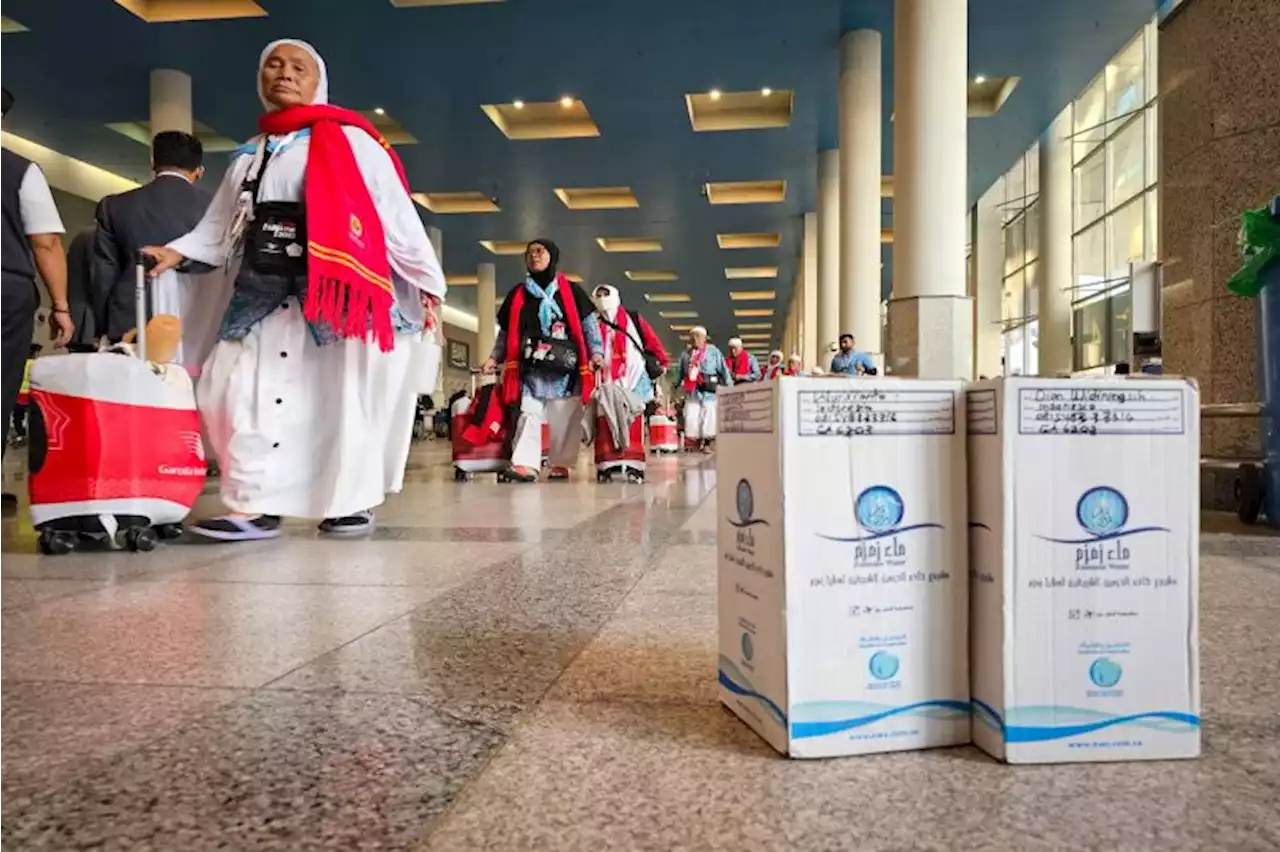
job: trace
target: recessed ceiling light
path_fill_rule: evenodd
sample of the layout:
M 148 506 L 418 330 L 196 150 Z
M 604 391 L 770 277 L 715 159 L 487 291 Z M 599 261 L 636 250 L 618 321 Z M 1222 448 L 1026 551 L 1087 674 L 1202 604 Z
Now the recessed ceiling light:
M 560 104 L 562 107 L 567 109 L 572 107 L 575 101 L 574 98 L 568 95 L 565 95 L 560 98 Z
M 768 87 L 761 88 L 761 96 L 768 97 L 772 95 L 772 89 Z
M 487 213 L 501 212 L 495 201 L 484 193 L 477 191 L 459 192 L 413 193 L 412 198 L 418 203 L 435 214 Z
M 562 99 L 538 102 L 516 101 L 503 104 L 483 104 L 480 109 L 509 140 L 517 141 L 599 137 L 599 128 L 592 119 L 584 101 L 566 97 Z
M 479 244 L 488 251 L 495 255 L 506 256 L 523 255 L 528 243 L 517 241 L 480 240 Z
M 643 296 L 648 302 L 655 303 L 686 303 L 691 301 L 691 297 L 687 294 L 671 293 L 647 293 Z
M 670 326 L 671 330 L 678 332 L 687 332 L 692 330 L 693 326 L 692 324 L 672 324 Z
M 676 310 L 672 311 L 660 311 L 659 316 L 665 319 L 686 319 L 698 317 L 698 312 L 690 310 Z
M 446 274 L 446 284 L 451 287 L 462 286 L 473 286 L 478 285 L 479 281 L 478 273 L 461 273 L 459 274 Z
M 985 83 L 987 78 L 983 75 L 979 75 L 974 78 L 974 82 L 980 84 Z
M 786 180 L 767 180 L 761 181 L 709 182 L 704 185 L 704 194 L 710 204 L 732 204 L 777 203 L 784 202 L 786 195 Z
M 622 209 L 639 207 L 638 200 L 629 186 L 613 186 L 611 187 L 585 187 L 571 188 L 559 187 L 554 189 L 555 194 L 568 209 L 575 210 Z
M 731 301 L 751 301 L 772 300 L 776 298 L 776 292 L 772 290 L 758 290 L 756 291 L 731 291 L 729 294 Z
M 713 100 L 720 100 L 722 93 L 718 88 L 712 88 L 709 93 L 709 97 Z
M 772 323 L 764 322 L 762 323 L 738 323 L 737 328 L 741 330 L 770 330 L 772 327 Z
M 780 244 L 780 233 L 736 233 L 734 234 L 717 234 L 717 241 L 720 248 L 726 249 L 777 248 Z
M 523 109 L 525 105 L 522 100 L 517 99 L 512 102 L 512 106 L 516 109 L 519 110 Z
M 381 107 L 375 107 L 374 112 L 378 115 L 385 115 L 385 109 Z
M 677 273 L 669 270 L 626 270 L 624 273 L 628 280 L 635 281 L 674 281 L 678 279 Z
M 750 309 L 737 309 L 733 312 L 736 317 L 771 317 L 776 312 L 772 309 L 752 308 Z
M 662 245 L 660 240 L 652 238 L 634 237 L 600 237 L 595 240 L 604 252 L 617 253 L 662 252 Z
M 776 278 L 778 274 L 778 270 L 776 266 L 761 266 L 757 267 L 725 267 L 725 279 L 757 279 Z

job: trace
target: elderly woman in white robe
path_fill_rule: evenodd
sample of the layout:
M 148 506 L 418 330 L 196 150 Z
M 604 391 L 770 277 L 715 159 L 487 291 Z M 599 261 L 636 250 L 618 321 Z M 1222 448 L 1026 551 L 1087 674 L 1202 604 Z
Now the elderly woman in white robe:
M 282 39 L 267 46 L 260 59 L 258 92 L 267 113 L 260 120 L 261 135 L 237 151 L 204 218 L 193 231 L 166 246 L 143 249 L 156 261 L 155 275 L 188 260 L 226 269 L 228 286 L 234 286 L 216 345 L 205 362 L 197 397 L 207 437 L 221 469 L 221 498 L 229 513 L 194 525 L 191 532 L 214 540 L 239 541 L 278 537 L 282 516 L 319 519 L 321 533 L 343 536 L 363 535 L 373 528 L 373 510 L 402 486 L 415 409 L 422 333 L 436 324 L 436 309 L 446 290 L 442 271 L 408 191 L 397 156 L 360 115 L 327 105 L 327 73 L 321 56 L 306 42 Z

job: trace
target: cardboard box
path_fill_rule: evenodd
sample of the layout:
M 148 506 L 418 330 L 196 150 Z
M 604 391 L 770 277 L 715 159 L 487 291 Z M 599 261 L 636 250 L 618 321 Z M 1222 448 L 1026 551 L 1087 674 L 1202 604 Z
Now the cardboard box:
M 1197 388 L 1187 380 L 1135 378 L 1093 380 L 1011 378 L 979 383 L 968 390 L 972 682 L 975 743 L 993 756 L 1016 764 L 1195 757 L 1200 751 L 1197 608 L 1199 525 L 1199 417 Z
M 786 378 L 769 383 L 734 386 L 718 393 L 717 479 L 719 572 L 720 696 L 726 705 L 778 750 L 793 757 L 825 757 L 963 744 L 970 741 L 969 685 L 967 662 L 967 530 L 963 396 L 961 382 L 867 378 Z

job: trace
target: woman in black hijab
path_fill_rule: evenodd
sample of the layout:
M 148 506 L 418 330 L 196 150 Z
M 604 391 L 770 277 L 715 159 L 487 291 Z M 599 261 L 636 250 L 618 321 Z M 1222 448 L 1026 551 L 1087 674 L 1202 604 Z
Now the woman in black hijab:
M 498 313 L 499 331 L 493 352 L 483 366 L 490 375 L 502 364 L 501 402 L 510 409 L 518 405 L 520 414 L 512 441 L 510 477 L 516 481 L 535 482 L 541 458 L 543 421 L 550 425 L 550 479 L 565 479 L 576 462 L 580 440 L 583 406 L 590 400 L 594 387 L 594 371 L 603 362 L 603 345 L 597 323 L 588 321 L 595 309 L 586 293 L 556 270 L 560 251 L 552 241 L 540 238 L 529 243 L 525 253 L 527 277 L 509 292 Z

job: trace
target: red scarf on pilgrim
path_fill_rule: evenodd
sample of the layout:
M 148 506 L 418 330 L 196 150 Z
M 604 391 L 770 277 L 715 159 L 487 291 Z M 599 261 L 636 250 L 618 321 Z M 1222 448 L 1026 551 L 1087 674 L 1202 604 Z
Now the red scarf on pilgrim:
M 408 185 L 401 161 L 387 142 L 365 118 L 352 111 L 329 105 L 306 105 L 287 108 L 260 116 L 259 129 L 267 135 L 284 135 L 310 127 L 310 141 L 304 184 L 308 244 L 307 285 L 304 314 L 308 322 L 329 324 L 341 338 L 368 340 L 370 329 L 381 351 L 391 351 L 395 342 L 391 316 L 394 294 L 383 226 L 343 127 L 351 125 L 371 135 L 387 152 L 407 193 Z
M 608 355 L 610 377 L 612 381 L 619 382 L 625 377 L 627 365 L 627 345 L 629 335 L 627 331 L 629 322 L 626 311 L 619 307 L 613 324 L 616 328 L 611 327 L 602 314 L 598 315 L 598 320 L 602 338 L 607 339 L 611 331 L 613 333 L 611 351 Z
M 521 377 L 521 349 L 523 342 L 520 330 L 520 320 L 527 295 L 523 282 L 512 293 L 509 315 L 506 319 L 505 361 L 502 378 L 502 403 L 507 406 L 519 405 L 523 393 Z M 578 351 L 581 397 L 584 404 L 589 403 L 594 389 L 595 381 L 582 323 L 570 281 L 562 274 L 557 274 L 557 289 L 572 339 Z
M 775 379 L 783 370 L 781 364 L 768 366 L 766 376 L 769 379 Z
M 691 393 L 696 389 L 697 383 L 695 379 L 691 377 L 693 369 L 699 366 L 706 352 L 706 347 L 692 351 L 689 366 L 689 371 L 685 376 L 682 383 L 682 388 L 686 394 Z
M 740 350 L 737 354 L 731 356 L 730 363 L 730 371 L 735 381 L 749 377 L 750 373 L 750 363 L 748 353 L 744 350 Z

